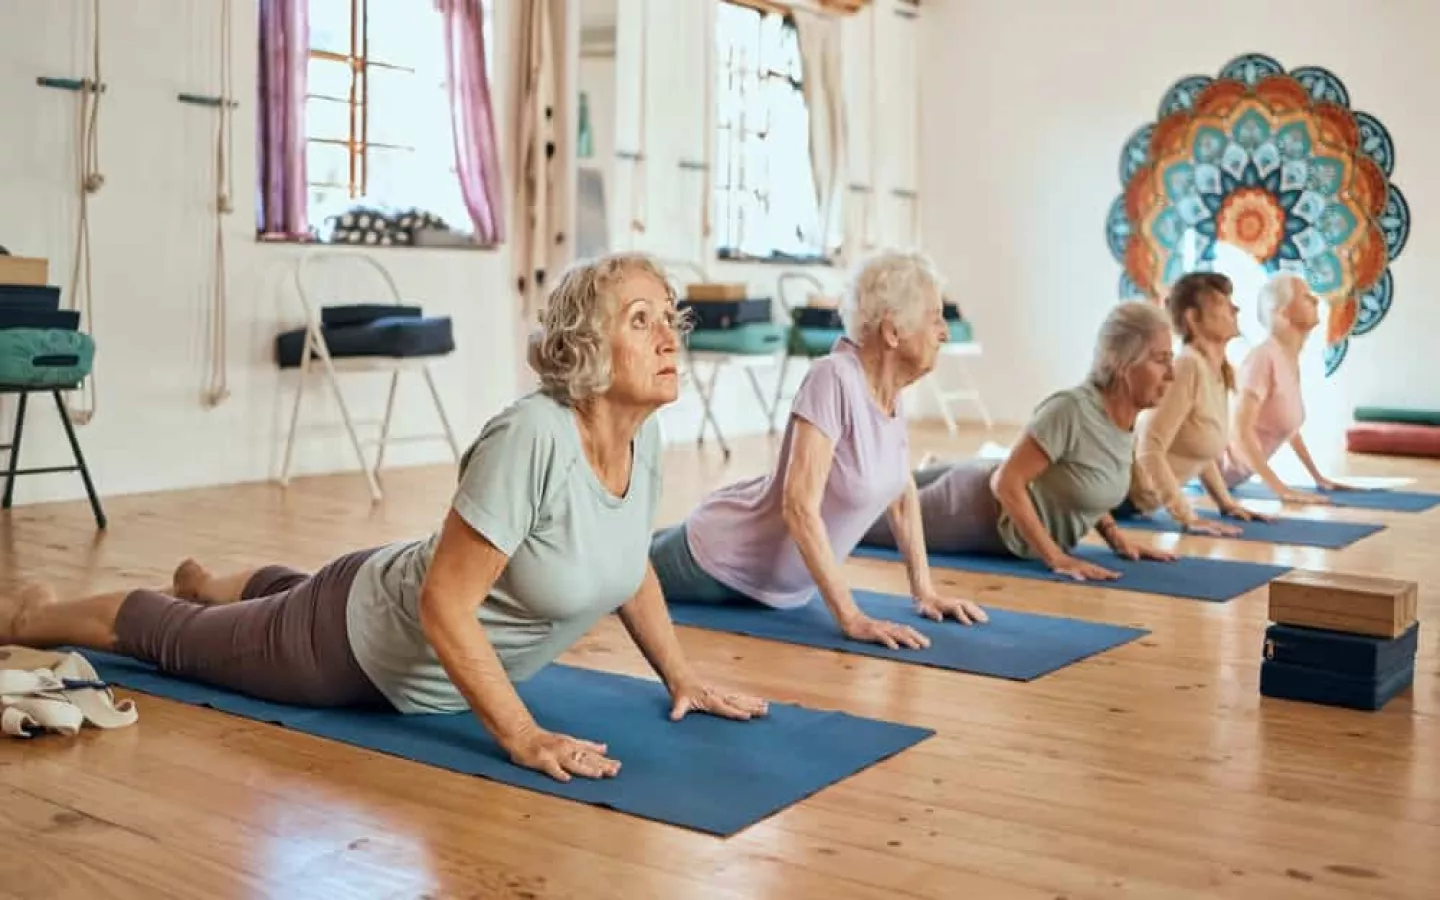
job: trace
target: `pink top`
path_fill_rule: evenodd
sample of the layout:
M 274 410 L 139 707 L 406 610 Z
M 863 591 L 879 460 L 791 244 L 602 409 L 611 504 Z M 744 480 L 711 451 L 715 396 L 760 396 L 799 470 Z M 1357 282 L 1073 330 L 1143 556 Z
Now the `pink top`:
M 783 609 L 807 604 L 816 592 L 814 581 L 783 521 L 782 506 L 787 467 L 797 417 L 808 420 L 834 443 L 832 467 L 824 487 L 820 512 L 832 552 L 843 562 L 889 505 L 901 496 L 910 478 L 907 422 L 898 401 L 894 415 L 886 415 L 872 396 L 853 342 L 841 337 L 830 354 L 813 362 L 794 400 L 774 472 L 725 486 L 711 493 L 686 519 L 687 542 L 697 564 L 716 580 L 757 601 Z
M 1237 393 L 1251 393 L 1260 401 L 1254 423 L 1255 435 L 1260 451 L 1267 460 L 1299 431 L 1305 420 L 1300 371 L 1297 363 L 1273 337 L 1251 350 L 1242 363 L 1238 376 Z M 1238 447 L 1238 432 L 1232 427 L 1230 444 L 1221 462 L 1221 471 L 1227 486 L 1233 487 L 1251 476 L 1254 472 L 1244 461 Z

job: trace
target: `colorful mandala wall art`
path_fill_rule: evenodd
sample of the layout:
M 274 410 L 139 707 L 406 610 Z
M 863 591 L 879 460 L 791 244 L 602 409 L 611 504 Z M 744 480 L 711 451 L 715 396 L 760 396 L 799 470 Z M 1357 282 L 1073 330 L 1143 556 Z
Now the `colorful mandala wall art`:
M 1217 77 L 1191 76 L 1180 79 L 1164 95 L 1155 121 L 1137 130 L 1126 143 L 1119 164 L 1122 191 L 1110 208 L 1106 231 L 1110 251 L 1122 268 L 1120 298 L 1161 298 L 1167 286 L 1186 271 L 1210 268 L 1218 241 L 1248 252 L 1268 273 L 1286 270 L 1302 274 L 1329 306 L 1325 330 L 1325 371 L 1332 376 L 1346 357 L 1350 340 L 1373 331 L 1391 307 L 1395 286 L 1390 266 L 1406 246 L 1410 227 L 1410 208 L 1393 180 L 1396 150 L 1387 129 L 1372 114 L 1352 109 L 1347 88 L 1333 73 L 1313 65 L 1286 71 L 1279 62 L 1262 54 L 1245 54 L 1224 65 Z

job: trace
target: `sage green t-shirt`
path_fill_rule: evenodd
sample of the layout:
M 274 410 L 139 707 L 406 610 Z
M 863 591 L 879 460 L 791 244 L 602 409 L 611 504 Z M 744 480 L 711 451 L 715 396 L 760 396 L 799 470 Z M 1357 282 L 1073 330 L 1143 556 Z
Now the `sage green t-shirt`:
M 1070 552 L 1102 516 L 1119 506 L 1128 494 L 1134 457 L 1135 434 L 1116 425 L 1106 412 L 1100 392 L 1090 382 L 1054 394 L 1040 404 L 1027 429 L 1052 463 L 1027 489 L 1043 525 L 1062 550 Z M 1002 513 L 998 528 L 1002 542 L 1015 556 L 1036 558 L 1009 514 Z
M 661 488 L 659 423 L 652 415 L 634 440 L 631 481 L 623 498 L 608 492 L 584 456 L 574 410 L 538 392 L 521 399 L 492 419 L 462 460 L 459 485 L 451 506 L 467 523 L 509 557 L 508 564 L 477 611 L 477 617 L 512 681 L 521 682 L 554 660 L 603 617 L 625 603 L 638 591 L 647 570 L 649 545 Z M 347 618 L 349 637 L 358 663 L 395 707 L 405 713 L 457 712 L 468 708 L 465 699 L 448 677 L 422 631 L 417 614 L 420 595 L 439 535 L 438 531 L 425 539 L 390 544 L 363 563 L 351 588 Z

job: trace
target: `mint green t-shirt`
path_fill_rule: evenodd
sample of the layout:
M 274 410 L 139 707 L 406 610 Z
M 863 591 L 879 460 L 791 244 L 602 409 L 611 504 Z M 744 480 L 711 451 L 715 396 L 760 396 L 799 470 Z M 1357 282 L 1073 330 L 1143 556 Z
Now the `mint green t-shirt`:
M 524 680 L 554 660 L 602 618 L 632 598 L 642 584 L 661 486 L 659 423 L 652 415 L 634 440 L 631 481 L 623 498 L 608 492 L 584 456 L 574 410 L 538 392 L 521 399 L 492 419 L 461 461 L 461 476 L 452 504 L 458 515 L 510 558 L 508 563 L 476 613 L 512 682 Z M 448 677 L 422 631 L 418 616 L 419 597 L 439 536 L 439 531 L 424 539 L 394 543 L 380 550 L 362 565 L 351 588 L 347 616 L 349 638 L 359 665 L 396 708 L 405 713 L 457 712 L 468 708 L 465 699 Z
M 1104 515 L 1119 506 L 1128 494 L 1134 457 L 1135 432 L 1121 428 L 1108 416 L 1099 390 L 1088 382 L 1050 395 L 1038 407 L 1027 429 L 1052 463 L 1026 488 L 1043 526 L 1063 551 L 1070 552 Z M 1036 556 L 1009 515 L 1002 513 L 998 528 L 1001 540 L 1014 555 L 1030 559 Z

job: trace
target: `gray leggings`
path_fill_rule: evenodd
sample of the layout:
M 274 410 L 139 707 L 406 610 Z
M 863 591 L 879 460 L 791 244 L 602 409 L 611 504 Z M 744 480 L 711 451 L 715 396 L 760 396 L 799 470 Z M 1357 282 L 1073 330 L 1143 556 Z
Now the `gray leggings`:
M 962 462 L 938 465 L 915 472 L 926 551 L 954 554 L 1010 555 L 997 533 L 1002 508 L 989 487 L 990 477 L 1000 463 L 993 460 L 968 460 Z M 887 515 L 881 515 L 862 540 L 862 544 L 891 549 L 898 549 Z
M 748 604 L 756 602 L 718 581 L 699 566 L 689 548 L 685 526 L 681 524 L 657 532 L 652 539 L 650 558 L 667 603 L 712 604 L 735 602 Z

